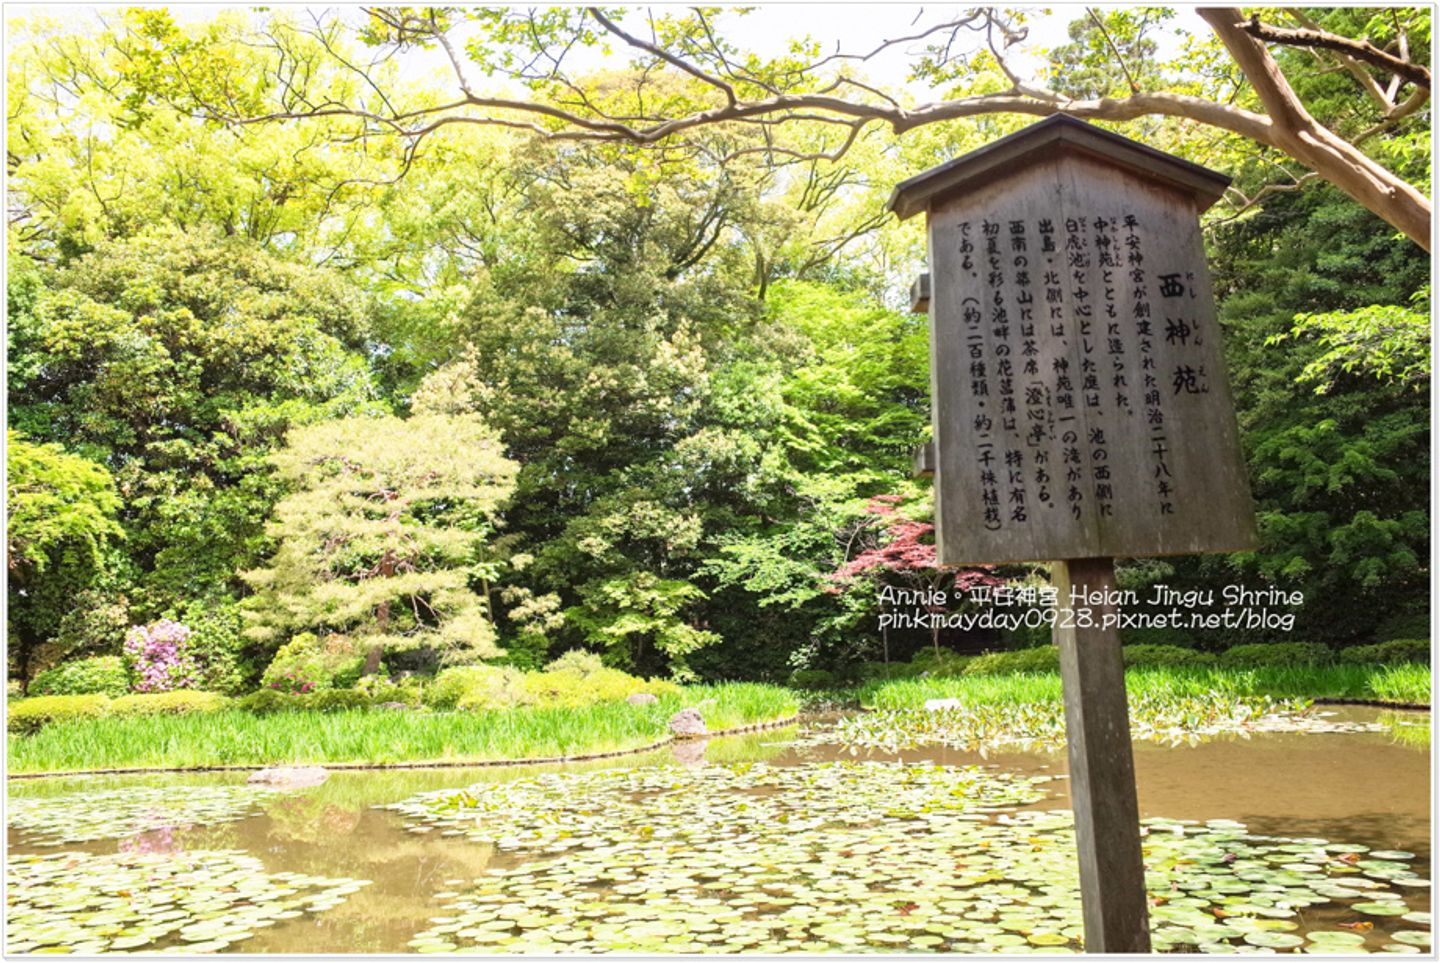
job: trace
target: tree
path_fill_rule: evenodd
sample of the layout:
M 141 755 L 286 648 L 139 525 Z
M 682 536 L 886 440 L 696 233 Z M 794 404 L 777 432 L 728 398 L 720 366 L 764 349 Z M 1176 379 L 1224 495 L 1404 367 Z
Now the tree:
M 99 242 L 93 250 L 54 269 L 18 263 L 11 284 L 9 395 L 11 423 L 36 439 L 58 441 L 107 466 L 125 500 L 121 514 L 134 576 L 146 589 L 139 616 L 148 619 L 198 596 L 236 590 L 235 569 L 255 564 L 260 556 L 263 521 L 276 495 L 263 460 L 292 424 L 379 408 L 376 388 L 362 352 L 369 314 L 361 292 L 333 272 L 269 256 L 244 239 L 163 228 L 124 240 Z
M 694 150 L 694 131 L 724 124 L 744 135 L 727 156 L 756 152 L 795 162 L 842 156 L 871 124 L 885 124 L 897 135 L 933 124 L 998 112 L 1043 116 L 1058 112 L 1100 121 L 1130 121 L 1151 116 L 1178 118 L 1235 135 L 1301 163 L 1428 249 L 1430 202 L 1419 190 L 1366 153 L 1362 136 L 1350 141 L 1315 119 L 1265 44 L 1298 45 L 1338 59 L 1362 87 L 1388 90 L 1382 130 L 1399 124 L 1429 101 L 1429 71 L 1422 62 L 1429 30 L 1429 12 L 1418 11 L 1363 25 L 1367 31 L 1390 30 L 1389 44 L 1317 31 L 1278 31 L 1232 7 L 1200 10 L 1224 51 L 1200 51 L 1186 63 L 1192 73 L 1150 80 L 1131 72 L 1127 94 L 1081 99 L 1022 78 L 1007 64 L 1007 50 L 1027 38 L 1023 15 L 982 7 L 886 41 L 863 53 L 825 52 L 813 41 L 795 42 L 786 55 L 766 59 L 728 42 L 713 8 L 649 14 L 643 32 L 629 16 L 587 8 L 373 8 L 357 37 L 373 46 L 438 50 L 453 69 L 454 94 L 446 98 L 405 98 L 361 65 L 351 68 L 362 79 L 349 98 L 322 97 L 305 88 L 315 62 L 303 39 L 335 35 L 333 18 L 308 31 L 283 20 L 272 21 L 265 43 L 273 52 L 273 74 L 291 79 L 258 111 L 222 78 L 200 77 L 203 59 L 159 58 L 149 88 L 163 96 L 187 101 L 219 122 L 239 125 L 297 120 L 350 121 L 352 137 L 398 137 L 410 156 L 431 133 L 456 124 L 500 125 L 548 139 Z M 899 44 L 927 44 L 912 73 L 945 91 L 937 101 L 914 105 L 865 81 L 856 68 Z M 577 74 L 566 59 L 614 43 L 631 53 L 631 78 Z M 783 141 L 781 127 L 799 122 L 830 131 L 819 146 Z M 995 65 L 1007 81 L 1002 88 L 975 90 L 965 81 Z M 522 95 L 482 90 L 468 70 L 526 88 Z M 479 31 L 460 48 L 451 31 L 462 19 Z M 1104 47 L 1124 72 L 1126 52 L 1111 39 Z M 1238 67 L 1239 84 L 1224 77 Z M 1111 29 L 1095 17 L 1102 36 Z
M 421 413 L 411 417 L 345 418 L 295 429 L 272 459 L 280 478 L 294 489 L 278 503 L 268 533 L 278 547 L 267 565 L 244 575 L 257 594 L 246 602 L 247 636 L 270 645 L 299 632 L 344 636 L 370 651 L 366 671 L 375 671 L 383 652 L 429 647 L 446 663 L 464 663 L 499 656 L 490 611 L 471 583 L 481 550 L 493 536 L 500 506 L 513 490 L 516 465 L 503 456 L 493 431 L 477 416 Z
M 952 570 L 939 566 L 933 524 L 908 517 L 901 511 L 904 495 L 877 495 L 868 501 L 861 531 L 849 540 L 853 543 L 858 541 L 865 547 L 827 576 L 833 591 L 843 591 L 862 579 L 874 588 L 897 583 L 915 597 L 927 600 L 923 606 L 931 616 L 931 642 L 936 655 L 940 654 L 939 638 L 941 625 L 939 619 L 948 608 L 938 599 L 979 587 L 1004 585 L 1004 580 L 996 577 L 986 568 Z M 889 661 L 888 630 L 887 626 L 881 630 L 885 643 L 885 661 Z M 881 600 L 882 615 L 886 610 L 885 602 Z
M 9 657 L 22 678 L 29 678 L 38 647 L 53 635 L 77 596 L 97 581 L 106 566 L 107 549 L 125 536 L 115 517 L 122 505 L 109 472 L 98 463 L 67 453 L 57 445 L 35 444 L 13 430 L 7 433 L 7 566 L 10 588 L 8 620 L 11 627 Z

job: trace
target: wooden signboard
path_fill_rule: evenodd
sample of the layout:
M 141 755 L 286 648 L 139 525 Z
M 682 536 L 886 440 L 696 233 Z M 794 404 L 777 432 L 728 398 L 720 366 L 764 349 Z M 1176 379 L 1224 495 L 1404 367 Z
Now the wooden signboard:
M 928 302 L 931 330 L 933 425 L 937 453 L 936 518 L 941 564 L 997 563 L 1102 556 L 1172 555 L 1250 549 L 1256 545 L 1254 514 L 1238 437 L 1197 215 L 1222 192 L 1229 179 L 1060 114 L 897 186 L 890 206 L 903 217 L 928 210 L 931 277 L 912 295 L 917 304 Z
M 937 555 L 942 566 L 1050 560 L 1061 608 L 1074 608 L 1071 598 L 1098 598 L 1085 620 L 1057 619 L 1054 637 L 1059 650 L 1087 952 L 1149 952 L 1148 914 L 1120 640 L 1113 623 L 1114 557 L 1245 550 L 1257 545 L 1253 513 L 1197 217 L 1225 190 L 1229 178 L 1059 114 L 898 185 L 889 205 L 901 218 L 927 212 L 931 269 L 911 290 L 914 309 L 930 311 L 934 442 L 916 451 L 916 473 L 935 477 Z

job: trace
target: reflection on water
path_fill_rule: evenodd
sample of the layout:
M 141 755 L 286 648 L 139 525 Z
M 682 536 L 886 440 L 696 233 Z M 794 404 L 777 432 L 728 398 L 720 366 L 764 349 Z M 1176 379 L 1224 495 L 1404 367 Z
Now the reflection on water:
M 285 921 L 234 947 L 245 952 L 407 952 L 406 944 L 440 912 L 438 894 L 464 886 L 513 857 L 481 843 L 414 831 L 395 813 L 376 808 L 428 791 L 504 781 L 535 773 L 703 764 L 763 759 L 775 766 L 853 757 L 838 746 L 794 745 L 794 727 L 681 746 L 682 759 L 670 748 L 632 757 L 558 766 L 498 768 L 336 771 L 322 787 L 258 797 L 244 816 L 226 821 L 190 816 L 162 826 L 148 824 L 123 838 L 64 843 L 66 849 L 96 853 L 239 850 L 259 858 L 267 870 L 373 880 L 372 884 L 319 916 Z M 1428 863 L 1430 790 L 1428 740 L 1400 740 L 1385 733 L 1307 735 L 1271 734 L 1173 749 L 1137 744 L 1136 765 L 1142 816 L 1178 819 L 1232 819 L 1262 834 L 1313 837 L 1412 853 Z M 116 789 L 241 786 L 245 773 L 14 780 L 8 785 L 11 800 L 90 795 Z M 1064 776 L 1064 753 L 993 753 L 983 759 L 972 753 L 940 749 L 860 757 L 953 765 L 982 764 L 1020 773 Z M 55 845 L 40 845 L 33 833 L 10 828 L 10 852 L 55 852 Z M 1069 808 L 1066 780 L 1047 782 L 1048 796 L 1030 808 Z M 1345 709 L 1342 717 L 1374 721 L 1374 710 Z M 1405 722 L 1429 722 L 1425 714 L 1403 714 Z

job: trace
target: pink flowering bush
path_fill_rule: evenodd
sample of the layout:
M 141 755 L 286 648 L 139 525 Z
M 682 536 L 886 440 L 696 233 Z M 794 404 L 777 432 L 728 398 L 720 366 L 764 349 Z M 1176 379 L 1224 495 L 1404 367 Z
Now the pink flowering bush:
M 198 688 L 200 681 L 200 672 L 189 646 L 190 629 L 183 624 L 169 619 L 163 619 L 148 625 L 133 626 L 126 635 L 124 650 L 126 660 L 135 679 L 133 687 L 137 692 L 165 692 L 177 689 Z

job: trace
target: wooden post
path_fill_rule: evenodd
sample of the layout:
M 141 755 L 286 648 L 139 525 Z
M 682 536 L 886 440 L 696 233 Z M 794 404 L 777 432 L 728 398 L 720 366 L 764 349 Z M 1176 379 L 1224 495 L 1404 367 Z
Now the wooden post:
M 1057 625 L 1087 952 L 1111 954 L 1149 951 L 1148 916 L 1120 639 L 1102 620 L 1115 613 L 1113 558 L 1243 551 L 1257 547 L 1254 511 L 1230 391 L 1198 217 L 1225 192 L 1230 178 L 1059 113 L 898 184 L 888 205 L 901 219 L 926 214 L 931 269 L 911 287 L 912 310 L 929 312 L 933 451 L 916 451 L 915 473 L 935 477 L 935 532 L 940 566 L 1053 562 L 1061 609 L 1077 612 L 1084 624 Z
M 1139 829 L 1139 816 L 1120 638 L 1116 627 L 1100 627 L 1105 616 L 1117 610 L 1111 601 L 1085 602 L 1081 598 L 1112 599 L 1116 589 L 1113 558 L 1075 559 L 1053 564 L 1059 607 L 1076 609 L 1077 623 L 1089 615 L 1089 628 L 1057 621 L 1053 636 L 1058 646 L 1064 698 L 1072 808 L 1074 812 L 1087 953 L 1149 953 L 1151 948 Z

